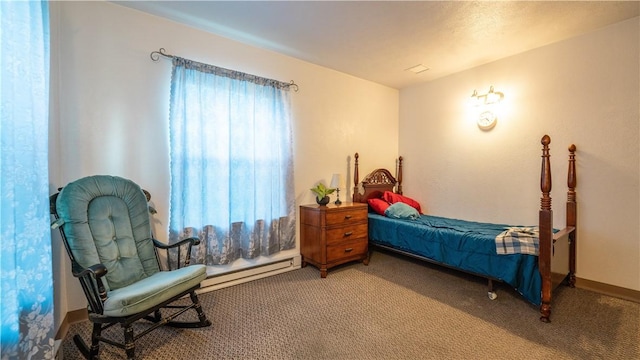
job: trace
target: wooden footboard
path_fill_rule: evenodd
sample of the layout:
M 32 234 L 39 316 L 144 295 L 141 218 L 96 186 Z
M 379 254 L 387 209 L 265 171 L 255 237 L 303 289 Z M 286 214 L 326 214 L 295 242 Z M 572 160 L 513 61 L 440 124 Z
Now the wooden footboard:
M 541 141 L 542 145 L 541 190 L 542 194 L 539 215 L 539 255 L 538 262 L 542 283 L 540 313 L 540 320 L 544 322 L 550 322 L 552 291 L 555 286 L 565 281 L 571 286 L 575 286 L 575 260 L 577 213 L 577 207 L 575 187 L 577 182 L 575 164 L 575 156 L 576 146 L 572 144 L 569 148 L 569 160 L 567 180 L 568 189 L 566 211 L 566 227 L 553 234 L 553 214 L 550 193 L 552 188 L 549 146 L 551 139 L 546 134 Z M 553 260 L 556 250 L 556 246 L 561 250 L 561 246 L 566 244 L 568 248 L 568 268 L 566 272 L 558 271 L 552 267 Z M 567 253 L 559 250 L 559 255 Z

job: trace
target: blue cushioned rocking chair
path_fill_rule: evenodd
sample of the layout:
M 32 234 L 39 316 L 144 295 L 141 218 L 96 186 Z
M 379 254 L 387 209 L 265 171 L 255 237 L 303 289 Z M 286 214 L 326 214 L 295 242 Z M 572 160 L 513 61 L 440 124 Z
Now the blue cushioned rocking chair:
M 152 238 L 147 193 L 130 180 L 112 176 L 90 176 L 72 182 L 50 198 L 51 212 L 55 219 L 52 228 L 59 228 L 67 251 L 71 259 L 73 275 L 78 278 L 88 301 L 88 312 L 93 328 L 90 348 L 79 335 L 74 336 L 74 341 L 86 359 L 98 358 L 99 343 L 103 342 L 125 349 L 128 359 L 135 359 L 135 341 L 161 325 L 181 327 L 203 327 L 211 325 L 200 305 L 195 291 L 206 277 L 205 265 L 189 265 L 192 245 L 199 245 L 199 238 L 189 238 L 173 245 L 166 245 Z M 119 323 L 124 331 L 124 343 L 102 336 L 102 330 Z M 191 309 L 195 310 L 199 320 L 191 322 L 178 322 L 173 319 Z M 141 318 L 152 322 L 142 331 L 135 335 L 132 324 Z M 175 301 L 188 294 L 192 302 L 187 305 L 170 305 Z M 170 314 L 162 313 L 161 309 L 171 309 Z M 164 250 L 160 255 L 157 250 Z

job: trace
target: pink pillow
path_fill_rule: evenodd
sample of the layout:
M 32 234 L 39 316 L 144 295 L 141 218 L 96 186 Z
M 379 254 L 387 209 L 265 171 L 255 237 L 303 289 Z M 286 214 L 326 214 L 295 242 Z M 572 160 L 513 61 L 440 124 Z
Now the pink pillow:
M 409 205 L 414 208 L 421 214 L 422 214 L 421 207 L 419 203 L 415 200 L 405 196 L 391 192 L 392 191 L 385 191 L 383 195 L 383 199 L 387 201 L 388 203 L 393 204 L 399 202 L 405 203 L 405 204 Z
M 367 200 L 371 208 L 377 213 L 384 216 L 385 214 L 386 209 L 390 206 L 390 204 L 384 200 L 379 198 L 372 198 Z

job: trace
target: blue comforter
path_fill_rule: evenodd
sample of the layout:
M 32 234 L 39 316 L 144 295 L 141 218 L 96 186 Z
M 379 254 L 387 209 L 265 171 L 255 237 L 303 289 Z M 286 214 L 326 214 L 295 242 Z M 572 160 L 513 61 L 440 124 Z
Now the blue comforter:
M 391 247 L 430 259 L 456 268 L 503 281 L 513 287 L 527 300 L 536 305 L 541 304 L 541 279 L 538 269 L 538 257 L 534 255 L 520 254 L 497 255 L 495 237 L 512 225 L 482 223 L 424 215 L 416 220 L 393 219 L 371 213 L 369 213 L 369 238 L 370 242 Z

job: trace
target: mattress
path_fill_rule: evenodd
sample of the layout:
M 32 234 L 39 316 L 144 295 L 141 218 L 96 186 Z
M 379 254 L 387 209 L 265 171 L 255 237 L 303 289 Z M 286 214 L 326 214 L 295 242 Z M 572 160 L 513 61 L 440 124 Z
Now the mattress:
M 513 225 L 483 223 L 426 215 L 422 215 L 416 220 L 393 219 L 370 212 L 369 217 L 369 243 L 390 247 L 438 262 L 465 271 L 505 282 L 510 285 L 528 301 L 535 305 L 541 305 L 541 277 L 538 270 L 538 257 L 534 255 L 518 254 L 498 255 L 496 251 L 496 236 Z

